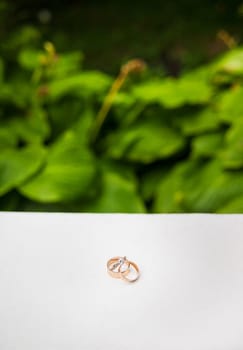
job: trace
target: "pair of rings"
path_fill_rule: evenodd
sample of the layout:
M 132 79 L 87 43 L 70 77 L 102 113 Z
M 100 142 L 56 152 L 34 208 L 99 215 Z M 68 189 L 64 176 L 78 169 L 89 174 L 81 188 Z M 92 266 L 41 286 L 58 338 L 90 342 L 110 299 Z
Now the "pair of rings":
M 115 257 L 110 259 L 109 259 L 107 263 L 107 270 L 109 275 L 113 278 L 118 278 L 130 283 L 137 281 L 140 275 L 140 272 L 138 267 L 135 263 L 130 261 L 125 257 Z

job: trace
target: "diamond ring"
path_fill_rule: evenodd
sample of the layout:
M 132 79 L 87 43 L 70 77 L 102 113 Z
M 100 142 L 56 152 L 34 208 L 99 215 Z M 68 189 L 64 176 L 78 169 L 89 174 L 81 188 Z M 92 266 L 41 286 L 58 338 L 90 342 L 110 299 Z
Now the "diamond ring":
M 125 257 L 115 257 L 110 259 L 109 259 L 107 263 L 107 269 L 108 273 L 111 277 L 121 279 L 125 281 L 130 283 L 134 282 L 139 279 L 140 273 L 138 266 L 135 263 L 130 261 Z

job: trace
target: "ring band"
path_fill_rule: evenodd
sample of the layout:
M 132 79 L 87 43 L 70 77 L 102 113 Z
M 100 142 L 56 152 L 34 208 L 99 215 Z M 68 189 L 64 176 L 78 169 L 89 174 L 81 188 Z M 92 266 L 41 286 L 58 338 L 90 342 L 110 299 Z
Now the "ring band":
M 130 261 L 125 257 L 118 257 L 120 256 L 109 259 L 107 263 L 107 271 L 108 273 L 112 278 L 121 279 L 127 282 L 132 283 L 136 281 L 137 281 L 140 276 L 140 271 L 136 263 Z M 135 272 L 135 276 L 131 278 L 129 278 L 129 276 L 133 271 Z
M 127 282 L 132 283 L 138 280 L 140 276 L 140 272 L 138 267 L 135 263 L 130 261 L 129 271 L 130 269 L 129 273 L 131 272 L 130 266 L 132 266 L 136 273 L 135 276 L 136 277 L 130 278 L 127 277 L 129 274 L 124 274 L 122 270 L 121 272 L 121 267 L 119 266 L 118 270 L 122 279 Z

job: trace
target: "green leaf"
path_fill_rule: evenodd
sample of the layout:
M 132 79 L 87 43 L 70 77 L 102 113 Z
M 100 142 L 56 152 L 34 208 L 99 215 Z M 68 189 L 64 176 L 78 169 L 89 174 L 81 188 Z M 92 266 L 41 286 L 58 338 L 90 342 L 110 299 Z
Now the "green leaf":
M 1 152 L 0 157 L 0 196 L 6 193 L 12 189 L 17 187 L 29 178 L 38 171 L 43 164 L 45 157 L 46 152 L 42 147 L 33 146 L 27 147 L 20 150 L 12 150 L 8 149 Z
M 48 70 L 49 75 L 53 78 L 61 78 L 65 77 L 70 74 L 73 74 L 79 70 L 83 56 L 80 52 L 69 52 L 71 53 L 60 54 L 56 55 L 56 59 L 55 64 L 49 65 Z M 47 54 L 43 51 L 29 48 L 25 48 L 20 51 L 18 57 L 18 61 L 21 66 L 26 69 L 32 71 L 36 69 L 41 66 L 41 59 L 44 54 Z
M 23 79 L 23 80 L 15 78 L 15 79 L 11 81 L 7 84 L 0 86 L 0 101 L 4 104 L 6 103 L 10 105 L 21 109 L 28 108 L 30 103 L 30 101 L 33 97 L 33 89 L 29 82 Z
M 221 122 L 217 113 L 213 108 L 209 107 L 196 112 L 189 109 L 183 113 L 179 113 L 175 117 L 173 121 L 174 125 L 180 128 L 183 134 L 187 136 L 191 136 L 200 134 L 211 131 L 217 130 L 220 126 Z
M 48 86 L 49 97 L 53 100 L 58 99 L 66 95 L 71 95 L 87 97 L 94 95 L 104 94 L 110 86 L 111 82 L 111 78 L 105 74 L 97 71 L 86 71 L 72 76 L 61 79 L 53 80 Z
M 29 143 L 43 143 L 49 137 L 50 133 L 50 128 L 45 111 L 39 108 L 33 108 L 26 117 L 17 117 L 12 119 L 9 123 L 10 127 L 20 140 Z
M 72 52 L 63 54 L 57 56 L 57 60 L 55 64 L 52 68 L 51 71 L 52 75 L 55 79 L 59 78 L 63 78 L 66 77 L 71 74 L 79 73 L 79 71 L 81 67 L 81 63 L 83 59 L 83 54 L 80 52 Z
M 202 80 L 194 79 L 193 75 L 188 75 L 176 80 L 176 79 L 169 78 L 165 80 L 157 80 L 146 82 L 142 84 L 135 86 L 132 90 L 132 94 L 137 98 L 145 102 L 151 104 L 156 103 L 162 104 L 165 108 L 175 108 L 180 107 L 186 104 L 202 104 L 207 103 L 210 99 L 212 95 L 212 87 L 206 82 Z
M 240 120 L 239 122 L 235 124 L 230 128 L 226 134 L 226 143 L 225 147 L 222 151 L 221 153 L 221 157 L 223 161 L 223 164 L 225 168 L 234 169 L 238 169 L 243 167 L 243 120 Z
M 243 172 L 233 172 L 223 171 L 219 161 L 204 162 L 200 161 L 188 161 L 176 167 L 159 186 L 156 200 L 154 208 L 155 212 L 217 212 L 231 201 L 243 194 Z
M 14 148 L 17 144 L 17 138 L 15 134 L 13 132 L 9 126 L 3 126 L 1 127 L 0 128 L 0 149 L 1 151 L 7 148 Z
M 120 108 L 124 106 L 127 107 L 131 107 L 134 103 L 136 101 L 134 97 L 130 94 L 126 92 L 122 91 L 119 91 L 116 95 L 113 102 L 113 105 L 118 106 L 116 107 Z
M 80 117 L 84 112 L 85 107 L 83 102 L 78 99 L 73 97 L 68 99 L 64 98 L 63 100 L 57 101 L 53 103 L 48 104 L 47 109 L 47 114 L 49 118 L 52 129 L 52 136 L 55 138 L 61 135 L 73 125 Z
M 212 66 L 215 71 L 223 71 L 229 74 L 238 75 L 242 75 L 243 73 L 243 48 L 241 47 L 236 48 L 236 49 L 229 51 L 217 60 Z
M 220 119 L 225 122 L 229 123 L 233 123 L 237 121 L 239 119 L 243 119 L 243 106 L 242 102 L 243 98 L 243 87 L 239 86 L 235 86 L 228 91 L 223 94 L 222 95 L 220 99 L 218 104 L 219 112 Z
M 161 118 L 157 117 L 148 119 L 140 120 L 134 124 L 127 128 L 122 129 L 108 138 L 107 143 L 108 146 L 107 151 L 107 155 L 115 159 L 121 159 L 121 158 L 136 162 L 146 163 L 150 163 L 156 160 L 172 156 L 182 150 L 185 145 L 185 139 L 178 132 L 167 126 Z
M 153 169 L 147 172 L 142 174 L 142 177 L 140 181 L 140 189 L 143 200 L 147 201 L 151 201 L 154 197 L 157 191 L 158 185 L 167 175 L 169 171 L 169 166 L 165 166 L 165 165 L 161 166 L 161 165 L 157 168 L 153 167 Z
M 200 135 L 196 137 L 192 140 L 192 156 L 198 158 L 202 157 L 203 158 L 208 158 L 215 157 L 218 153 L 222 147 L 224 139 L 224 134 L 221 132 L 214 132 L 216 133 L 212 133 Z
M 211 184 L 204 193 L 198 202 L 196 207 L 196 211 L 203 211 L 200 209 L 204 208 L 209 212 L 218 212 L 224 207 L 231 202 L 234 201 L 241 196 L 243 196 L 243 171 L 234 172 L 224 171 L 219 174 L 219 175 L 212 178 Z
M 60 101 L 52 104 L 48 106 L 47 111 L 52 127 L 52 137 L 56 138 L 58 136 L 64 132 L 68 129 L 72 129 L 78 133 L 79 138 L 80 142 L 87 142 L 89 138 L 92 125 L 95 118 L 95 111 L 91 103 L 86 103 L 75 98 L 71 98 L 71 99 Z
M 189 104 L 193 105 L 200 104 L 204 104 L 209 102 L 212 96 L 214 91 L 212 85 L 210 85 L 206 79 L 199 79 L 198 72 L 199 71 L 195 71 L 195 73 L 192 72 L 185 75 L 181 78 L 179 80 L 178 86 L 178 90 L 174 92 L 177 93 L 181 95 L 181 99 L 183 100 L 183 104 Z
M 243 212 L 243 195 L 240 196 L 235 198 L 231 201 L 227 203 L 219 209 L 218 208 L 217 213 L 223 214 L 234 213 L 238 213 L 242 214 Z
M 93 126 L 93 123 L 95 119 L 95 114 L 93 109 L 89 106 L 85 107 L 87 108 L 84 108 L 78 120 L 73 124 L 71 129 L 75 132 L 80 143 L 80 144 L 85 145 L 88 147 L 90 144 L 90 139 Z
M 21 66 L 26 69 L 32 71 L 40 66 L 41 62 L 40 58 L 43 53 L 39 50 L 29 49 L 30 48 L 25 48 L 19 52 L 18 61 Z
M 197 201 L 201 199 L 207 189 L 211 186 L 212 182 L 221 172 L 218 163 L 214 162 L 207 163 L 200 161 L 187 161 L 175 167 L 159 185 L 154 208 L 155 212 L 192 212 L 197 211 Z M 201 211 L 208 211 L 208 207 L 200 207 Z
M 90 202 L 86 203 L 82 209 L 87 212 L 110 212 L 141 213 L 145 212 L 145 209 L 141 199 L 139 197 L 137 191 L 137 184 L 134 176 L 131 171 L 127 168 L 120 165 L 105 163 L 102 167 L 101 188 L 101 192 L 99 196 L 94 200 Z
M 36 201 L 46 203 L 55 203 L 75 200 L 88 195 L 94 187 L 94 182 L 96 178 L 96 167 L 95 160 L 91 153 L 79 142 L 79 140 L 73 131 L 68 131 L 54 143 L 49 151 L 46 167 L 35 177 L 19 188 L 20 192 L 25 196 Z
M 141 114 L 145 108 L 146 107 L 146 103 L 145 103 L 136 99 L 130 94 L 122 92 L 121 92 L 116 95 L 115 101 L 114 99 L 112 110 L 116 120 L 118 121 L 120 125 L 128 125 L 135 121 Z

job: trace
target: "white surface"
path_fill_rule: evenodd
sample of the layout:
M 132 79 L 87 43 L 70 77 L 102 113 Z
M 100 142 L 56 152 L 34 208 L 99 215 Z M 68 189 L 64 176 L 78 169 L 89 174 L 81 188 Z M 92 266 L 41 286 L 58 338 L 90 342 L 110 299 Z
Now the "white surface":
M 113 215 L 0 213 L 0 350 L 172 350 L 243 350 L 243 215 L 218 216 L 210 215 Z M 140 266 L 142 273 L 141 279 L 136 283 L 131 285 L 108 277 L 106 270 L 106 260 L 117 255 L 125 255 Z

